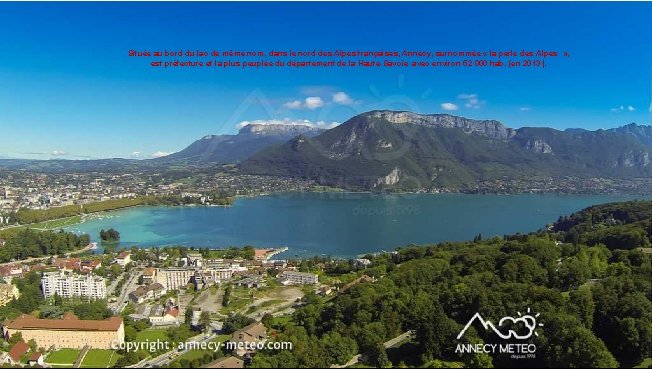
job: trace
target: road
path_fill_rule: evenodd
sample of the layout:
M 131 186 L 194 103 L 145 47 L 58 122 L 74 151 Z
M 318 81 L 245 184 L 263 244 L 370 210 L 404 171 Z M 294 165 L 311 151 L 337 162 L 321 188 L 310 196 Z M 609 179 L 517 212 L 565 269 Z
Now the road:
M 383 344 L 386 349 L 393 347 L 398 344 L 404 341 L 413 337 L 414 335 L 414 331 L 408 331 L 394 338 L 387 341 Z M 331 368 L 346 368 L 354 365 L 359 363 L 363 355 L 359 354 L 356 355 L 346 363 L 342 365 L 332 365 Z
M 121 293 L 116 302 L 108 305 L 117 315 L 126 307 L 128 300 L 128 294 L 131 290 L 131 286 L 137 279 L 140 273 L 130 273 L 122 288 Z M 109 287 L 112 293 L 116 286 L 117 282 L 113 283 Z
M 179 356 L 180 356 L 191 350 L 178 351 L 175 347 L 171 351 L 167 352 L 149 360 L 146 360 L 134 365 L 129 367 L 164 367 L 168 365 L 172 361 Z M 207 342 L 217 337 L 214 333 L 207 337 L 203 333 L 201 334 L 190 338 L 185 342 Z

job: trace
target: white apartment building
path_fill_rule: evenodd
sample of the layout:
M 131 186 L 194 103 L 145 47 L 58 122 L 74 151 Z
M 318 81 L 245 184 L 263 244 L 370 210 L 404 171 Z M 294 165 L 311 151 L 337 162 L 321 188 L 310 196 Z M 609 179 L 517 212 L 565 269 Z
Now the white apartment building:
M 56 295 L 64 298 L 79 297 L 86 297 L 92 299 L 101 299 L 106 298 L 107 294 L 106 287 L 106 282 L 104 278 L 90 274 L 85 275 L 81 275 L 63 271 L 47 272 L 42 275 L 41 283 L 43 294 L 45 298 L 50 298 Z
M 164 268 L 159 270 L 157 279 L 159 283 L 163 284 L 168 290 L 175 290 L 186 287 L 190 283 L 194 283 L 196 288 L 204 288 L 216 283 L 221 283 L 231 278 L 234 271 L 230 269 L 202 268 L 182 267 L 178 267 L 174 268 Z
M 193 278 L 195 274 L 195 268 L 186 268 L 180 267 L 178 268 L 172 268 L 160 269 L 158 273 L 158 279 L 159 283 L 163 284 L 168 290 L 177 290 L 181 288 L 185 288 L 188 284 L 193 282 Z
M 316 284 L 318 283 L 318 274 L 289 271 L 284 271 L 280 277 L 283 284 L 290 285 Z
M 122 251 L 116 258 L 116 263 L 123 267 L 124 267 L 131 262 L 130 252 L 128 251 Z

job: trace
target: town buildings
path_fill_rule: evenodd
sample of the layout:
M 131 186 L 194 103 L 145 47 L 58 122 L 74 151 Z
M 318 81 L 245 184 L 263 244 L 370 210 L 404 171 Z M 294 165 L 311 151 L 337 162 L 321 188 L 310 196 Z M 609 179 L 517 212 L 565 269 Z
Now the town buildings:
M 202 289 L 214 284 L 222 283 L 232 277 L 234 270 L 230 269 L 222 269 L 210 267 L 194 268 L 196 267 L 177 267 L 173 268 L 163 268 L 158 270 L 156 280 L 163 285 L 169 290 L 175 290 L 186 287 L 192 283 L 196 289 Z
M 28 341 L 34 339 L 38 347 L 49 348 L 71 348 L 80 349 L 86 346 L 97 349 L 110 349 L 124 343 L 124 325 L 121 317 L 111 317 L 105 320 L 81 320 L 71 313 L 66 313 L 62 319 L 39 319 L 33 316 L 24 314 L 14 320 L 3 325 L 3 334 L 6 340 L 16 333 L 21 333 L 23 340 Z
M 42 291 L 45 298 L 50 298 L 56 295 L 64 298 L 79 297 L 83 297 L 91 299 L 101 299 L 106 298 L 107 294 L 106 285 L 106 281 L 104 278 L 90 274 L 83 275 L 61 270 L 63 271 L 49 272 L 43 273 L 41 280 Z
M 157 278 L 158 272 L 157 274 L 157 269 L 152 267 L 149 267 L 144 269 L 142 276 L 142 283 L 147 285 L 148 284 L 156 283 L 157 282 Z
M 253 323 L 246 327 L 238 331 L 234 332 L 226 348 L 230 348 L 234 354 L 241 357 L 252 354 L 255 350 L 255 346 L 259 343 L 264 343 L 267 339 L 267 335 L 265 326 L 262 323 L 259 322 Z
M 116 258 L 116 263 L 124 268 L 127 265 L 131 262 L 131 256 L 129 251 L 122 251 Z
M 313 273 L 308 273 L 292 271 L 285 271 L 281 273 L 280 278 L 283 284 L 290 285 L 316 284 L 318 283 L 318 275 Z
M 143 286 L 140 286 L 135 290 L 129 294 L 129 300 L 136 304 L 142 303 L 146 301 L 157 299 L 161 297 L 165 294 L 167 290 L 162 284 L 158 283 L 155 283 Z
M 179 324 L 179 314 L 180 312 L 178 307 L 169 305 L 165 306 L 160 305 L 156 305 L 152 307 L 149 317 L 150 324 L 157 326 Z
M 0 284 L 0 306 L 4 306 L 10 302 L 14 299 L 16 299 L 21 295 L 16 285 L 10 284 Z

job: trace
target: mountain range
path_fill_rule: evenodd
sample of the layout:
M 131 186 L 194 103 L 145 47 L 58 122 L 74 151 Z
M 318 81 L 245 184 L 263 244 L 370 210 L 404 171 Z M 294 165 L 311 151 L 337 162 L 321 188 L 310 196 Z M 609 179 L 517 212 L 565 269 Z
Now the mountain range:
M 310 125 L 290 124 L 248 124 L 241 128 L 236 135 L 208 135 L 196 141 L 181 151 L 170 155 L 151 160 L 155 162 L 168 164 L 175 163 L 199 164 L 208 163 L 234 163 L 245 159 L 263 148 L 276 144 L 283 143 L 298 135 L 304 135 L 308 137 L 316 136 L 325 130 Z
M 0 168 L 61 172 L 72 171 L 112 171 L 196 167 L 204 167 L 235 162 L 240 173 L 294 177 L 314 180 L 321 184 L 353 189 L 430 189 L 435 188 L 466 189 L 483 180 L 524 179 L 533 176 L 601 178 L 652 178 L 652 126 L 631 124 L 619 128 L 591 131 L 583 129 L 559 130 L 541 127 L 510 128 L 496 120 L 478 120 L 445 114 L 419 114 L 411 112 L 380 110 L 360 114 L 334 128 L 327 130 L 308 125 L 286 124 L 248 124 L 233 135 L 207 135 L 177 153 L 154 159 L 46 160 L 0 159 Z
M 298 136 L 283 144 L 261 150 L 240 164 L 239 168 L 243 173 L 288 176 L 315 180 L 322 184 L 354 189 L 398 188 L 407 189 L 440 188 L 469 188 L 481 180 L 526 178 L 533 175 L 544 176 L 608 177 L 615 178 L 652 177 L 652 133 L 649 126 L 630 125 L 616 129 L 591 131 L 579 129 L 561 131 L 550 128 L 510 128 L 495 120 L 476 120 L 444 114 L 425 115 L 401 111 L 373 111 L 358 115 L 338 126 L 314 137 Z

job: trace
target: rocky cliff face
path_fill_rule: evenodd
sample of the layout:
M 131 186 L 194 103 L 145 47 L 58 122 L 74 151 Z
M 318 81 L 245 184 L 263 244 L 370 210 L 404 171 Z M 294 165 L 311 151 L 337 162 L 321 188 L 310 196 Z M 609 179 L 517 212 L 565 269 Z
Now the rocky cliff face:
M 553 152 L 552 148 L 551 147 L 548 143 L 543 140 L 539 139 L 535 140 L 528 140 L 526 144 L 526 149 L 527 149 L 536 153 L 547 154 L 552 154 Z
M 624 167 L 628 168 L 635 167 L 647 167 L 651 164 L 650 157 L 649 153 L 644 151 L 639 151 L 635 152 L 631 151 L 623 155 L 613 162 L 613 167 Z
M 445 114 L 436 114 L 426 115 L 409 112 L 400 111 L 374 111 L 367 114 L 373 118 L 382 119 L 392 123 L 399 124 L 409 123 L 419 125 L 430 127 L 451 128 L 455 128 L 460 129 L 466 133 L 470 134 L 472 133 L 495 139 L 500 139 L 504 140 L 512 137 L 516 134 L 515 130 L 504 126 L 501 122 L 494 120 L 477 120 Z
M 325 130 L 309 125 L 287 124 L 249 124 L 239 129 L 239 134 L 271 135 L 278 135 L 294 137 L 301 134 L 308 135 L 317 135 Z

